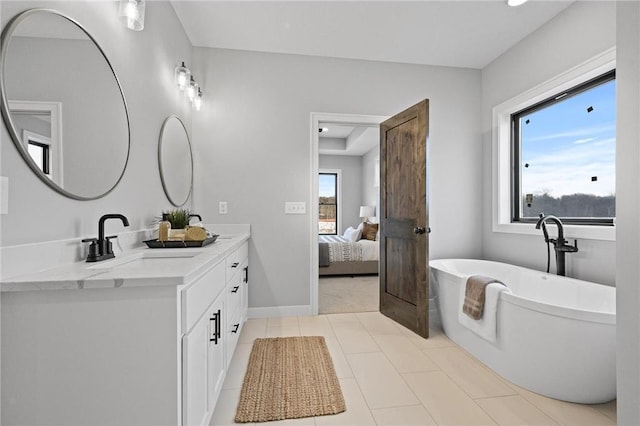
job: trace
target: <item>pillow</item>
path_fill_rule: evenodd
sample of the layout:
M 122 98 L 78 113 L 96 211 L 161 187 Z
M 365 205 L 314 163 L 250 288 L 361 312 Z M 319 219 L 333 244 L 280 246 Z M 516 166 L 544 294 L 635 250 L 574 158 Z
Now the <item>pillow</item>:
M 345 231 L 343 235 L 344 238 L 351 242 L 355 242 L 359 240 L 361 236 L 361 232 L 359 229 L 355 229 L 351 227 L 348 227 Z
M 368 240 L 375 241 L 376 239 L 376 233 L 377 235 L 379 225 L 377 224 L 372 224 L 364 221 L 363 226 L 362 235 L 362 239 L 366 239 Z

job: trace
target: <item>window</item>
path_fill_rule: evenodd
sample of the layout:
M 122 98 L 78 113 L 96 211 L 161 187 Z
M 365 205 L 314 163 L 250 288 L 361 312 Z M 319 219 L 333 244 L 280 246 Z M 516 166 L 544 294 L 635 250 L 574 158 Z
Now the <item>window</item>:
M 566 223 L 596 225 L 612 225 L 615 217 L 615 188 L 616 92 L 615 69 L 569 89 L 561 91 L 537 103 L 511 115 L 512 165 L 512 222 L 534 222 L 540 213 L 557 215 Z
M 49 177 L 51 177 L 50 170 L 50 145 L 44 142 L 40 142 L 32 139 L 27 140 L 28 152 L 38 167 L 43 173 Z
M 337 235 L 338 231 L 338 178 L 339 174 L 336 172 L 319 172 L 319 235 Z

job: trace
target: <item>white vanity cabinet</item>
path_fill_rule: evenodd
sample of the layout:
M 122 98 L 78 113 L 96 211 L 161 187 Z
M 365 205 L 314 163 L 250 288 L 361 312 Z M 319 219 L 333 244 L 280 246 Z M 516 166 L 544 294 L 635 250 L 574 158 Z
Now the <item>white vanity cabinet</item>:
M 82 281 L 62 270 L 46 274 L 38 284 L 33 275 L 20 281 L 4 282 L 1 303 L 2 424 L 52 425 L 205 425 L 210 422 L 246 313 L 248 250 L 248 233 L 239 237 L 229 238 L 202 250 L 202 257 L 180 256 L 154 263 L 154 269 L 136 270 L 132 263 L 110 272 L 88 271 Z M 75 265 L 85 271 L 87 265 Z
M 248 244 L 244 243 L 219 264 L 183 292 L 183 323 L 185 327 L 183 341 L 183 425 L 208 424 L 216 404 L 222 386 L 226 371 L 236 346 L 239 335 L 246 316 L 246 306 L 244 302 L 248 287 Z
M 183 425 L 197 425 L 206 424 L 211 416 L 225 376 L 224 343 L 222 337 L 222 316 L 225 312 L 225 298 L 223 292 L 225 288 L 225 262 L 223 261 L 182 291 L 182 330 L 184 334 L 182 338 L 182 404 L 183 408 L 182 419 Z
M 225 293 L 226 312 L 225 317 L 225 368 L 229 365 L 237 343 L 246 316 L 245 299 L 248 289 L 248 246 L 246 243 L 238 249 L 226 259 L 226 263 L 227 271 L 226 275 L 227 283 Z

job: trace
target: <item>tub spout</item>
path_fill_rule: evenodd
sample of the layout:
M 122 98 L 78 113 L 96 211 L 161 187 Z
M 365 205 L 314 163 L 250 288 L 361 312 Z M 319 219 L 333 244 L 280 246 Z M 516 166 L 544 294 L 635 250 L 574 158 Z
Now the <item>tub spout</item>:
M 566 253 L 573 253 L 578 252 L 577 240 L 574 240 L 574 245 L 568 244 L 564 237 L 563 225 L 560 219 L 553 215 L 545 215 L 541 213 L 535 227 L 542 230 L 547 244 L 553 244 L 556 256 L 557 274 L 562 276 L 566 276 L 566 261 L 565 257 Z M 546 222 L 549 220 L 556 224 L 558 231 L 558 235 L 557 239 L 550 239 L 546 227 Z M 549 263 L 548 261 L 547 272 L 549 271 Z

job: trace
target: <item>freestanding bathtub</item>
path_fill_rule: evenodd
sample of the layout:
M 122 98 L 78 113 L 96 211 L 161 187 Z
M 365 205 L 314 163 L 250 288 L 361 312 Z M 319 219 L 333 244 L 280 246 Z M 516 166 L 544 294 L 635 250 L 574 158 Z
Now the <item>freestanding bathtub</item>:
M 464 259 L 445 259 L 430 261 L 431 285 L 435 294 L 443 328 L 447 336 L 493 370 L 511 382 L 534 392 L 565 401 L 590 404 L 607 402 L 616 398 L 616 372 L 615 365 L 616 325 L 615 288 L 593 283 L 549 274 L 498 262 Z M 492 344 L 458 322 L 459 297 L 468 277 L 477 273 L 501 280 L 512 291 L 500 293 L 497 309 L 497 340 Z

